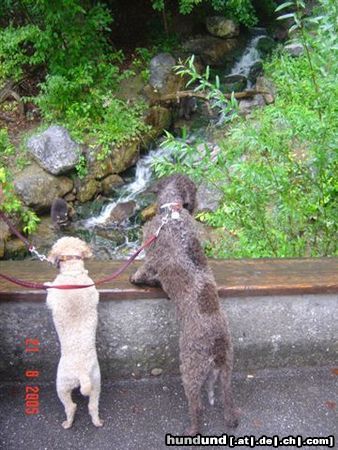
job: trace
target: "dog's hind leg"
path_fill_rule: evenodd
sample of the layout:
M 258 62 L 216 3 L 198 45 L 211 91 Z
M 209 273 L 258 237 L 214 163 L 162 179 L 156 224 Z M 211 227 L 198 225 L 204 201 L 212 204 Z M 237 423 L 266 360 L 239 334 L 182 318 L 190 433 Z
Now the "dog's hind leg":
M 100 388 L 95 386 L 94 386 L 91 394 L 90 394 L 88 407 L 89 413 L 92 419 L 92 423 L 97 427 L 102 427 L 104 422 L 100 419 L 98 410 L 99 404 Z
M 59 385 L 57 385 L 57 393 L 60 400 L 63 404 L 65 409 L 67 420 L 62 423 L 63 428 L 67 429 L 71 427 L 73 423 L 74 419 L 75 412 L 77 407 L 76 403 L 73 402 L 71 396 L 72 389 L 70 388 Z
M 103 422 L 99 417 L 99 410 L 98 412 L 99 405 L 100 389 L 101 391 L 100 383 L 101 385 L 100 376 L 100 371 L 95 370 L 94 377 L 92 380 L 92 389 L 89 397 L 88 410 L 92 420 L 92 423 L 97 427 L 101 427 L 103 426 Z
M 221 381 L 223 397 L 224 411 L 224 415 L 225 423 L 226 427 L 235 428 L 238 426 L 239 420 L 239 410 L 235 407 L 231 385 L 231 371 L 228 367 L 224 367 L 221 371 L 220 377 Z
M 208 372 L 210 369 L 209 365 L 205 365 L 205 359 L 201 360 L 188 352 L 185 356 L 181 354 L 181 365 L 180 367 L 185 394 L 188 402 L 189 414 L 191 422 L 190 427 L 185 432 L 186 435 L 194 436 L 199 432 L 202 413 L 202 408 L 201 393 L 202 387 L 206 379 Z

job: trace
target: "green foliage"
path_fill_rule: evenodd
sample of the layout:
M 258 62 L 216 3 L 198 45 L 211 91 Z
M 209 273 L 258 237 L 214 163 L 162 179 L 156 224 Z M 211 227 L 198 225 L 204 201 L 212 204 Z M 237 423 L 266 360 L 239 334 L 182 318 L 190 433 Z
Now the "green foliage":
M 89 138 L 94 138 L 94 142 L 100 144 L 101 150 L 97 156 L 98 160 L 103 160 L 111 151 L 113 145 L 117 147 L 124 143 L 136 138 L 142 133 L 150 130 L 149 126 L 145 125 L 141 119 L 147 105 L 140 103 L 129 105 L 122 101 L 112 97 L 113 98 L 107 98 L 102 113 L 102 120 L 91 125 L 89 134 Z
M 186 85 L 187 87 L 191 86 L 195 86 L 193 91 L 202 93 L 209 102 L 211 108 L 221 111 L 226 121 L 232 121 L 237 116 L 238 104 L 233 94 L 230 100 L 229 100 L 220 88 L 220 81 L 218 75 L 215 77 L 215 81 L 213 84 L 210 80 L 210 69 L 208 65 L 203 75 L 196 70 L 194 63 L 194 55 L 178 65 L 174 69 L 177 74 L 183 77 L 188 75 L 189 79 Z
M 257 24 L 257 17 L 253 6 L 250 0 L 228 0 L 225 11 L 231 16 L 239 22 L 246 26 L 253 26 Z
M 16 195 L 13 187 L 12 176 L 9 170 L 7 169 L 9 158 L 13 157 L 15 152 L 13 146 L 10 142 L 6 128 L 1 128 L 0 131 L 0 209 L 5 212 L 11 214 L 18 214 L 22 220 L 23 224 L 23 230 L 28 233 L 33 232 L 36 228 L 39 221 L 35 213 L 24 207 Z
M 275 103 L 253 113 L 250 118 L 239 120 L 226 130 L 227 137 L 220 144 L 220 150 L 216 155 L 211 149 L 194 146 L 169 138 L 166 143 L 173 149 L 174 160 L 159 161 L 155 168 L 160 175 L 174 171 L 187 173 L 197 181 L 204 180 L 222 192 L 223 199 L 216 213 L 201 213 L 200 220 L 224 230 L 223 237 L 215 247 L 209 248 L 209 254 L 218 257 L 293 257 L 337 255 L 338 207 L 338 132 L 337 113 L 338 91 L 335 77 L 338 70 L 336 20 L 336 5 L 331 1 L 321 0 L 322 13 L 313 23 L 311 34 L 304 28 L 304 36 L 310 53 L 299 58 L 292 58 L 282 53 L 275 55 L 266 67 L 267 76 L 275 82 L 278 92 Z M 313 76 L 320 81 L 317 87 L 314 83 Z
M 253 6 L 251 0 L 179 0 L 179 12 L 184 15 L 191 13 L 195 7 L 203 3 L 208 3 L 215 11 L 231 17 L 246 26 L 252 26 L 257 23 L 257 19 L 254 7 Z M 152 5 L 155 11 L 164 11 L 166 3 L 165 0 L 152 0 Z
M 45 121 L 62 124 L 68 128 L 74 137 L 81 141 L 86 138 L 92 143 L 94 136 L 102 146 L 104 155 L 109 145 L 120 144 L 134 137 L 145 129 L 142 120 L 143 108 L 139 105 L 127 105 L 123 102 L 114 98 L 114 92 L 122 79 L 129 75 L 128 71 L 121 74 L 118 66 L 124 57 L 120 51 L 112 52 L 108 44 L 106 33 L 112 20 L 108 9 L 101 4 L 92 6 L 79 0 L 58 0 L 51 2 L 44 0 L 37 2 L 30 0 L 24 0 L 18 3 L 10 2 L 15 11 L 12 16 L 21 16 L 26 24 L 19 26 L 11 25 L 0 31 L 0 81 L 9 78 L 19 80 L 26 73 L 38 72 L 43 67 L 47 74 L 40 86 L 40 94 L 33 100 L 39 107 Z M 80 164 L 80 171 L 82 174 L 84 164 Z

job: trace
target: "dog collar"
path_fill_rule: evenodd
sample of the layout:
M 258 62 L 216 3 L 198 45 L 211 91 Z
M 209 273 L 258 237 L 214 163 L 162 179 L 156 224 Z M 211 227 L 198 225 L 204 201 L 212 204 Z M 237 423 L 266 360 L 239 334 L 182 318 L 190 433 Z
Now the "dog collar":
M 83 257 L 79 255 L 60 255 L 56 260 L 56 265 L 58 269 L 61 261 L 62 262 L 72 260 L 83 260 Z
M 169 213 L 170 211 L 171 213 L 171 218 L 176 220 L 180 218 L 180 214 L 179 214 L 182 209 L 182 204 L 178 202 L 168 202 L 170 203 L 166 203 L 160 206 L 160 209 L 164 209 L 164 210 L 168 209 L 169 211 L 167 214 L 168 217 Z
M 170 210 L 174 210 L 178 211 L 182 209 L 182 204 L 179 202 L 168 202 L 170 203 L 166 203 L 160 206 L 160 210 L 161 209 L 169 208 Z

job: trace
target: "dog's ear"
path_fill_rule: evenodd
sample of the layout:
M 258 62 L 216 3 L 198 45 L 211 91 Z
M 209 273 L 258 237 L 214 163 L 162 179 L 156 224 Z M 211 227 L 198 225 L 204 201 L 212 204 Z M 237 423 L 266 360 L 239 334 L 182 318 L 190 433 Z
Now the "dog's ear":
M 178 187 L 182 197 L 183 208 L 187 210 L 192 214 L 195 208 L 196 199 L 196 195 L 197 189 L 195 185 L 188 177 L 185 176 L 180 178 L 177 181 Z
M 171 178 L 171 177 L 166 176 L 159 179 L 150 186 L 147 188 L 147 192 L 150 193 L 157 194 L 164 189 L 165 186 L 170 182 Z
M 92 251 L 90 247 L 87 243 L 83 242 L 83 244 L 81 248 L 81 255 L 83 259 L 89 258 L 93 256 Z
M 55 264 L 58 257 L 58 252 L 56 246 L 56 244 L 54 244 L 48 255 L 47 259 L 50 263 Z

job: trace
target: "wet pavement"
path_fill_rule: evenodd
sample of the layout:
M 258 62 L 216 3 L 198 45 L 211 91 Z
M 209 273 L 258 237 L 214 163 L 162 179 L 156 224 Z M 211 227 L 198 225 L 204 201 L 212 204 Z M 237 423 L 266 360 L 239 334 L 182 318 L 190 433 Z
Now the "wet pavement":
M 49 450 L 85 449 L 90 450 L 159 450 L 167 448 L 165 441 L 165 434 L 180 435 L 188 424 L 186 403 L 180 379 L 175 377 L 169 378 L 155 377 L 151 379 L 114 382 L 103 380 L 100 407 L 100 415 L 105 422 L 103 428 L 97 429 L 91 423 L 87 410 L 87 399 L 75 391 L 72 397 L 79 404 L 72 429 L 64 430 L 61 426 L 64 416 L 63 408 L 57 397 L 54 384 L 40 384 L 40 411 L 38 415 L 25 415 L 25 389 L 28 384 L 2 383 L 0 389 L 0 448 L 8 450 L 20 449 Z M 234 391 L 237 405 L 241 410 L 240 424 L 236 430 L 225 430 L 222 424 L 222 410 L 220 402 L 216 402 L 215 407 L 208 406 L 205 398 L 206 409 L 204 415 L 202 436 L 220 436 L 227 433 L 227 444 L 229 449 L 229 436 L 243 437 L 254 436 L 255 441 L 262 437 L 278 437 L 301 436 L 305 438 L 335 436 L 337 442 L 338 428 L 338 369 L 333 367 L 310 369 L 265 370 L 254 373 L 238 373 L 234 375 Z M 329 448 L 324 445 L 313 447 L 305 445 L 301 448 Z M 273 448 L 273 445 L 264 446 L 258 443 L 255 448 Z M 297 448 L 297 440 L 295 444 L 284 448 Z M 170 448 L 192 448 L 177 445 Z M 235 448 L 249 448 L 249 445 L 241 445 Z M 212 445 L 207 448 L 221 448 L 220 446 Z M 203 448 L 200 444 L 194 448 Z M 247 437 L 246 444 L 250 444 Z

